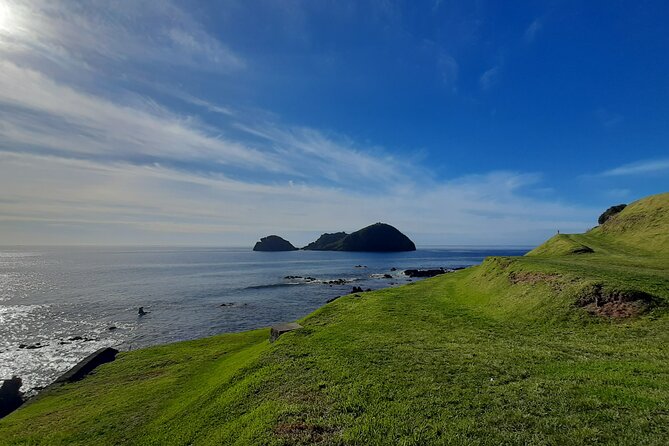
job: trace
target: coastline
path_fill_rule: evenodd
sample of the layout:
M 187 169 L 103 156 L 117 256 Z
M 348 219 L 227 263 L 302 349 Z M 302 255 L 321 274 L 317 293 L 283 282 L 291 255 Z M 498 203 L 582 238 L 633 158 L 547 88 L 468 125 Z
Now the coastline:
M 59 277 L 83 277 L 71 292 L 61 283 L 54 291 L 49 284 L 33 298 L 0 302 L 0 311 L 15 311 L 16 316 L 5 327 L 4 344 L 0 346 L 0 374 L 3 379 L 18 376 L 23 378 L 22 391 L 31 394 L 45 387 L 88 355 L 101 348 L 110 346 L 123 351 L 226 333 L 236 333 L 297 319 L 319 308 L 333 298 L 350 293 L 354 286 L 367 290 L 401 285 L 406 279 L 391 264 L 408 268 L 477 264 L 486 256 L 499 252 L 466 248 L 440 249 L 421 249 L 408 255 L 314 252 L 289 253 L 284 261 L 281 253 L 264 254 L 235 249 L 180 250 L 175 248 L 164 250 L 91 249 L 71 250 L 51 249 L 45 252 L 32 248 L 15 251 L 15 262 L 28 268 L 27 280 L 44 275 L 44 271 Z M 138 298 L 114 297 L 114 290 L 104 284 L 112 280 L 130 291 L 136 282 L 149 284 L 131 293 Z M 124 263 L 136 264 L 140 260 L 148 265 L 137 270 L 137 279 L 127 276 Z M 76 295 L 91 294 L 92 287 L 101 288 L 95 294 L 106 297 L 79 304 Z M 162 294 L 162 289 L 171 294 L 170 300 L 148 301 L 139 295 Z M 21 320 L 38 322 L 34 330 L 28 325 L 14 329 Z M 138 319 L 136 309 L 143 305 L 151 314 Z M 287 276 L 313 277 L 315 281 L 286 280 Z M 67 270 L 60 267 L 63 252 L 68 252 Z M 235 267 L 224 259 L 242 257 Z M 183 281 L 181 270 L 198 281 Z M 183 254 L 193 258 L 193 264 L 182 262 Z M 206 290 L 196 291 L 202 284 L 201 277 L 207 280 Z M 73 313 L 70 322 L 61 323 L 61 318 Z M 231 283 L 229 291 L 221 290 L 222 283 Z M 58 267 L 52 274 L 43 265 Z M 230 270 L 223 280 L 218 271 Z M 23 270 L 12 267 L 11 274 L 16 275 Z M 176 279 L 163 280 L 164 274 L 169 274 Z M 50 368 L 43 371 L 36 369 L 42 364 Z M 368 268 L 358 268 L 364 262 Z

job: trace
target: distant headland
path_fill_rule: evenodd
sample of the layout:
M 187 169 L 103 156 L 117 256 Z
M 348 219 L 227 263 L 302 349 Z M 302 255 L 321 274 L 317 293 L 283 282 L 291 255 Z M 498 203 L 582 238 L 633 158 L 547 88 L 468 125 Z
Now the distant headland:
M 304 250 L 335 251 L 378 252 L 391 252 L 416 251 L 415 243 L 393 226 L 383 223 L 376 223 L 349 234 L 345 232 L 324 233 L 315 241 L 302 248 Z M 291 251 L 297 249 L 289 242 L 280 237 L 273 235 L 262 239 L 254 246 L 254 251 Z

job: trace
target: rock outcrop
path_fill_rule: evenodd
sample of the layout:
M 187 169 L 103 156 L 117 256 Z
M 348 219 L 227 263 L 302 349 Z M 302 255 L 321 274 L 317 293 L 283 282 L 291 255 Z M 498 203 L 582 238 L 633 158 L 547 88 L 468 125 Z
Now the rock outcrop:
M 304 247 L 305 250 L 347 251 L 370 252 L 391 252 L 412 251 L 416 250 L 415 244 L 405 235 L 392 226 L 384 223 L 377 223 L 350 234 L 343 232 L 324 234 L 317 240 Z
M 24 401 L 22 392 L 20 390 L 23 381 L 18 377 L 13 377 L 10 379 L 2 381 L 2 385 L 0 387 L 0 418 L 2 418 L 15 410 L 22 405 Z
M 627 205 L 625 204 L 620 204 L 618 205 L 612 206 L 608 208 L 605 212 L 600 215 L 598 219 L 598 223 L 601 225 L 605 223 L 608 219 L 624 210 Z
M 269 235 L 271 236 L 264 237 L 258 242 L 254 245 L 253 251 L 293 251 L 299 248 L 294 247 L 290 242 L 276 235 Z
M 282 335 L 288 332 L 296 330 L 303 328 L 300 324 L 296 323 L 288 323 L 286 324 L 282 324 L 271 327 L 270 336 L 270 342 L 274 342 Z
M 409 269 L 404 271 L 405 275 L 412 278 L 424 278 L 435 277 L 433 276 L 444 274 L 451 271 L 443 268 L 437 269 L 428 269 L 424 270 L 414 269 Z
M 53 384 L 71 383 L 82 379 L 94 370 L 99 366 L 115 360 L 118 350 L 110 347 L 105 347 L 98 350 L 86 357 L 65 373 L 55 380 Z

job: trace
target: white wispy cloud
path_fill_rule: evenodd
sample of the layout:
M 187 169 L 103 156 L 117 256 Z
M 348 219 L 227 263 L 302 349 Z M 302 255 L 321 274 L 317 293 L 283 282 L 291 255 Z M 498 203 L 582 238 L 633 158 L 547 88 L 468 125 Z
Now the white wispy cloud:
M 218 114 L 216 124 L 174 109 L 143 92 L 129 89 L 125 74 L 137 75 L 146 84 L 161 67 L 178 66 L 186 71 L 213 70 L 224 74 L 247 67 L 247 62 L 204 29 L 197 21 L 171 2 L 70 3 L 39 1 L 10 3 L 16 19 L 11 30 L 3 32 L 0 47 L 0 243 L 199 243 L 240 244 L 277 230 L 303 235 L 293 241 L 301 245 L 321 231 L 352 230 L 380 219 L 395 224 L 421 242 L 468 243 L 513 243 L 540 240 L 558 224 L 562 230 L 583 230 L 591 210 L 528 197 L 527 190 L 540 185 L 537 175 L 514 172 L 494 172 L 439 181 L 431 168 L 381 147 L 364 145 L 337 134 L 281 123 L 280 119 L 251 118 L 228 107 L 195 96 L 182 88 L 172 92 L 177 99 Z M 460 70 L 454 58 L 443 53 L 438 61 L 445 83 L 454 87 Z
M 624 118 L 621 114 L 610 111 L 602 106 L 595 111 L 595 116 L 598 121 L 605 127 L 609 128 L 614 127 L 623 122 Z
M 525 40 L 530 43 L 534 41 L 538 33 L 542 29 L 543 25 L 542 20 L 538 19 L 533 20 L 530 24 L 526 29 L 524 35 Z
M 487 70 L 480 76 L 479 81 L 482 89 L 487 90 L 497 83 L 499 78 L 500 66 L 496 65 Z
M 669 171 L 669 158 L 664 159 L 644 160 L 623 165 L 603 172 L 598 175 L 608 177 L 613 176 L 628 176 L 648 174 Z
M 451 55 L 443 52 L 439 52 L 437 60 L 437 64 L 442 78 L 443 83 L 448 86 L 454 88 L 458 80 L 459 72 L 459 65 L 455 58 Z
M 141 65 L 160 64 L 224 72 L 244 68 L 245 61 L 225 45 L 213 37 L 196 21 L 176 4 L 168 0 L 157 2 L 108 2 L 100 0 L 91 0 L 83 3 L 42 0 L 5 0 L 12 15 L 13 25 L 4 32 L 0 52 L 23 61 L 55 69 L 59 68 L 71 74 L 72 68 L 96 71 L 99 64 L 104 64 L 106 69 L 122 67 L 127 70 L 131 68 L 130 61 Z
M 174 114 L 162 107 L 138 108 L 116 103 L 101 97 L 81 92 L 57 82 L 38 72 L 21 68 L 9 62 L 0 62 L 0 117 L 0 136 L 5 147 L 14 146 L 39 147 L 65 153 L 84 155 L 104 155 L 114 157 L 161 157 L 178 160 L 191 159 L 206 159 L 222 165 L 235 165 L 248 166 L 260 163 L 268 170 L 276 170 L 278 162 L 268 155 L 211 134 L 204 125 L 200 125 L 196 120 Z

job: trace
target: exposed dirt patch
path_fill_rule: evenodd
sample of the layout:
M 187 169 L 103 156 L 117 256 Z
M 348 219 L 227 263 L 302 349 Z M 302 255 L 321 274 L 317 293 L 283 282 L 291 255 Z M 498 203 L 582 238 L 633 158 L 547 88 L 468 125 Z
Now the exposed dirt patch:
M 532 272 L 526 271 L 528 272 L 511 272 L 509 275 L 509 281 L 513 284 L 530 284 L 534 285 L 540 283 L 544 283 L 553 284 L 556 280 L 560 278 L 559 274 L 552 273 Z
M 334 429 L 318 425 L 314 425 L 303 422 L 279 423 L 274 430 L 276 435 L 290 442 L 290 444 L 316 444 L 324 442 L 334 433 Z
M 623 290 L 606 288 L 599 284 L 595 284 L 585 289 L 580 293 L 577 301 L 577 305 L 594 315 L 618 319 L 634 317 L 644 313 L 659 304 L 659 300 L 656 297 L 642 291 L 634 290 Z
M 588 246 L 584 245 L 580 245 L 580 246 L 573 248 L 571 251 L 572 254 L 583 254 L 594 253 L 595 251 L 591 248 Z

